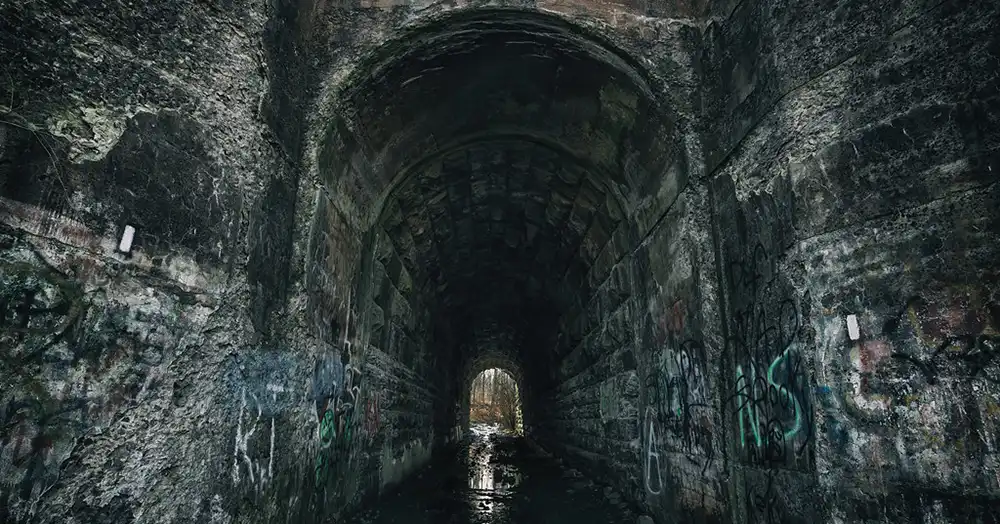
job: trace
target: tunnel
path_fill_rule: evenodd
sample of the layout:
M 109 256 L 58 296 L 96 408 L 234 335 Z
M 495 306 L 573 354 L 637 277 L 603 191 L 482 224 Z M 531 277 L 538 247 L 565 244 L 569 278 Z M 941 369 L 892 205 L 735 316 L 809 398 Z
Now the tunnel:
M 1000 6 L 995 2 L 712 0 L 269 1 L 0 2 L 0 522 L 5 523 L 623 523 L 1000 523 L 1000 51 Z M 516 417 L 497 415 L 476 379 L 489 370 L 515 391 Z
M 440 420 L 455 422 L 454 401 L 481 359 L 505 359 L 527 385 L 526 411 L 541 416 L 552 409 L 542 400 L 562 379 L 559 363 L 622 305 L 629 271 L 626 261 L 639 244 L 641 232 L 634 215 L 651 206 L 661 185 L 682 186 L 685 182 L 683 150 L 641 70 L 591 35 L 582 34 L 556 18 L 499 11 L 446 21 L 386 46 L 384 53 L 359 68 L 358 79 L 343 89 L 342 118 L 330 123 L 316 149 L 325 198 L 321 197 L 311 243 L 318 323 L 337 318 L 336 332 L 343 331 L 349 312 L 329 307 L 353 288 L 329 283 L 330 262 L 343 249 L 327 224 L 350 224 L 345 215 L 359 216 L 361 252 L 373 256 L 367 267 L 359 269 L 355 311 L 374 327 L 361 347 L 390 348 L 405 366 L 437 368 L 435 400 Z M 438 426 L 435 433 L 447 435 L 449 426 Z
M 336 117 L 325 126 L 314 150 L 323 188 L 312 229 L 306 281 L 318 325 L 333 338 L 354 337 L 352 321 L 369 327 L 360 329 L 368 339 L 349 346 L 348 362 L 364 362 L 366 351 L 377 348 L 418 373 L 418 382 L 400 377 L 412 392 L 398 399 L 397 409 L 425 413 L 427 422 L 409 421 L 398 430 L 422 446 L 468 429 L 468 390 L 473 378 L 488 366 L 509 369 L 524 386 L 525 432 L 557 434 L 565 428 L 545 422 L 557 412 L 560 383 L 602 361 L 635 370 L 632 350 L 617 351 L 610 339 L 584 349 L 584 338 L 598 338 L 601 326 L 623 312 L 633 268 L 643 257 L 632 255 L 641 240 L 640 223 L 663 198 L 662 185 L 679 190 L 686 182 L 684 153 L 667 109 L 654 96 L 649 75 L 608 43 L 553 16 L 519 12 L 489 11 L 453 16 L 386 44 L 340 88 Z M 352 234 L 367 260 L 359 263 L 353 282 L 332 282 L 331 275 L 344 275 L 343 238 Z M 574 353 L 573 369 L 560 367 Z

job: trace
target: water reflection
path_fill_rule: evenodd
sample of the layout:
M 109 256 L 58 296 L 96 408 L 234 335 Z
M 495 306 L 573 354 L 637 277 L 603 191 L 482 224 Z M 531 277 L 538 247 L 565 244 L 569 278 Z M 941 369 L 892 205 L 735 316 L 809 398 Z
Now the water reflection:
M 497 454 L 495 447 L 496 439 L 502 435 L 498 426 L 492 425 L 475 425 L 469 429 L 476 435 L 469 449 L 468 461 L 469 465 L 469 488 L 473 490 L 482 491 L 505 492 L 520 483 L 522 476 L 518 468 Z
M 475 425 L 470 428 L 476 437 L 469 449 L 469 488 L 476 490 L 491 490 L 495 489 L 493 471 L 493 443 L 492 438 L 498 431 L 497 426 L 489 425 Z
M 380 502 L 373 521 L 358 519 L 349 522 L 380 524 L 581 524 L 635 523 L 636 515 L 621 504 L 613 502 L 596 487 L 580 480 L 575 472 L 568 472 L 551 459 L 534 451 L 519 437 L 506 434 L 495 427 L 473 424 L 458 454 L 452 455 L 400 491 L 398 496 Z
M 469 487 L 476 490 L 494 490 L 495 486 L 492 466 L 488 464 L 480 464 L 478 463 L 473 465 L 471 474 Z

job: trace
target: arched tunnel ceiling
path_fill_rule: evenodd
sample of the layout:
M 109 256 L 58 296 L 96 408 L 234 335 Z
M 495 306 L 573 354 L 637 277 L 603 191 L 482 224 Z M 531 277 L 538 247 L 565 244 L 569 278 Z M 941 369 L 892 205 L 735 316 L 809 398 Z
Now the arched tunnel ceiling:
M 559 320 L 575 304 L 586 303 L 586 299 L 635 240 L 629 215 L 681 153 L 670 117 L 656 100 L 652 82 L 635 63 L 592 35 L 585 35 L 555 17 L 517 11 L 501 10 L 451 16 L 384 47 L 341 91 L 341 120 L 329 125 L 318 164 L 333 191 L 346 188 L 355 209 L 370 210 L 375 228 L 383 230 L 415 279 L 414 286 L 437 315 L 458 326 L 483 316 L 521 327 L 528 332 L 554 334 Z M 352 176 L 360 179 L 347 184 L 337 179 Z
M 318 157 L 320 170 L 332 188 L 353 170 L 366 171 L 358 182 L 345 185 L 357 209 L 379 215 L 385 195 L 431 157 L 475 141 L 488 141 L 497 136 L 517 137 L 551 146 L 606 176 L 630 200 L 634 200 L 674 162 L 680 150 L 672 119 L 655 94 L 661 90 L 636 62 L 607 43 L 558 17 L 520 10 L 498 9 L 452 15 L 421 27 L 383 47 L 367 61 L 362 61 L 343 85 L 336 103 L 338 118 L 328 123 Z
M 400 184 L 386 205 L 382 225 L 408 266 L 426 279 L 427 291 L 438 297 L 441 304 L 454 309 L 478 310 L 477 304 L 520 306 L 523 300 L 541 300 L 565 282 L 586 288 L 586 273 L 610 241 L 624 218 L 620 203 L 603 179 L 558 152 L 526 141 L 496 140 L 453 150 L 423 168 Z

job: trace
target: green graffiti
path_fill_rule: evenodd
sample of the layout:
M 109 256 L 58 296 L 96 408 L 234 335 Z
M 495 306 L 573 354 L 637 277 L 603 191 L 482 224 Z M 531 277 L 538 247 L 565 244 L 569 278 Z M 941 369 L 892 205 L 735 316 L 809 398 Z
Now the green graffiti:
M 788 347 L 780 356 L 776 358 L 768 368 L 767 377 L 767 382 L 778 390 L 786 402 L 790 402 L 793 406 L 795 419 L 792 428 L 784 432 L 784 437 L 787 439 L 792 437 L 800 431 L 802 423 L 801 416 L 801 408 L 798 401 L 794 396 L 786 387 L 775 382 L 773 376 L 774 371 L 780 362 L 786 359 L 792 348 Z
M 750 378 L 745 374 L 741 366 L 737 364 L 736 371 L 737 398 L 740 403 L 738 410 L 738 421 L 740 428 L 741 447 L 746 447 L 746 423 L 750 425 L 753 433 L 754 441 L 757 447 L 761 447 L 763 443 L 759 427 L 760 419 L 754 404 L 757 399 L 757 390 L 755 382 L 751 377 L 757 377 L 756 369 L 751 362 L 750 367 Z M 774 388 L 784 401 L 781 405 L 790 405 L 794 413 L 794 422 L 791 427 L 783 432 L 783 437 L 787 440 L 798 434 L 802 427 L 802 417 L 801 406 L 799 402 L 787 387 L 777 382 L 774 377 L 774 372 L 781 362 L 787 359 L 792 348 L 789 347 L 771 363 L 767 370 L 766 379 L 768 385 Z
M 344 424 L 343 431 L 341 434 L 341 441 L 345 444 L 351 442 L 352 432 L 352 425 L 353 411 L 351 411 L 345 415 L 344 420 Z
M 327 409 L 320 422 L 319 433 L 320 449 L 316 459 L 315 472 L 316 483 L 317 487 L 322 486 L 324 482 L 329 476 L 331 470 L 337 459 L 336 451 L 346 449 L 350 443 L 353 431 L 352 422 L 354 412 L 350 411 L 342 414 L 338 417 L 333 409 Z M 341 430 L 338 434 L 338 419 L 343 425 Z
M 315 469 L 316 485 L 319 487 L 328 476 L 330 467 L 329 449 L 335 441 L 336 437 L 336 417 L 333 410 L 329 409 L 325 411 L 320 423 L 319 431 L 320 445 L 321 448 L 317 456 Z
M 321 445 L 324 449 L 329 447 L 334 442 L 336 435 L 336 426 L 335 415 L 332 410 L 326 410 L 320 424 L 320 441 Z
M 328 472 L 328 468 L 326 460 L 323 455 L 318 455 L 316 460 L 315 471 L 315 482 L 317 487 L 322 485 L 322 481 L 326 478 Z

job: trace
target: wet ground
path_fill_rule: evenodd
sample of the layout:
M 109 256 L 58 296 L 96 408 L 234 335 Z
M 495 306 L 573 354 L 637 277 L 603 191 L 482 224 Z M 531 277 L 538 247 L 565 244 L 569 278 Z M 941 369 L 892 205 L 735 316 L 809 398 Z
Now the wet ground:
M 413 478 L 405 481 L 398 492 L 382 497 L 377 505 L 346 521 L 370 524 L 632 524 L 638 519 L 619 495 L 588 480 L 575 470 L 563 468 L 556 460 L 529 445 L 525 439 L 503 434 L 494 426 L 476 425 L 457 448 L 458 453 L 431 466 Z

